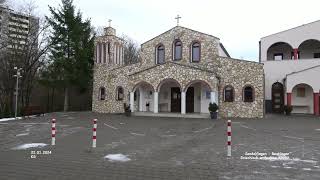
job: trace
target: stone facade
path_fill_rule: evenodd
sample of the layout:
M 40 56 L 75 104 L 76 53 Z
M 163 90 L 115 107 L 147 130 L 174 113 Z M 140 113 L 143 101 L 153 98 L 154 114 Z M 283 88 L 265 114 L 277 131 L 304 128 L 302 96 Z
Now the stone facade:
M 188 88 L 192 86 L 196 83 L 200 83 L 206 86 L 208 90 L 216 94 L 216 99 L 210 98 L 219 105 L 219 113 L 220 117 L 226 117 L 228 114 L 234 117 L 255 118 L 261 118 L 264 114 L 263 110 L 264 94 L 263 84 L 264 80 L 263 74 L 263 65 L 258 63 L 247 61 L 233 59 L 229 57 L 225 57 L 219 54 L 220 40 L 213 36 L 179 26 L 177 26 L 146 42 L 141 45 L 141 62 L 126 66 L 121 63 L 118 64 L 98 61 L 96 61 L 94 68 L 94 82 L 92 111 L 106 113 L 122 113 L 124 110 L 123 103 L 130 103 L 130 92 L 136 91 L 138 86 L 142 83 L 149 86 L 152 92 L 159 92 L 163 83 L 169 81 L 175 82 L 182 92 L 186 92 Z M 200 62 L 191 62 L 191 49 L 193 41 L 200 43 Z M 164 45 L 165 52 L 165 63 L 161 64 L 156 64 L 156 48 L 160 44 Z M 253 102 L 243 102 L 243 88 L 248 85 L 253 88 L 254 96 Z M 234 102 L 224 102 L 224 89 L 226 85 L 231 85 L 234 89 Z M 178 39 L 182 44 L 182 58 L 179 60 L 173 60 L 174 49 L 173 42 Z M 117 100 L 117 88 L 121 86 L 124 90 L 124 96 L 123 100 Z M 106 96 L 105 100 L 100 100 L 100 87 L 106 88 Z M 109 34 L 104 35 L 106 36 L 98 37 L 96 42 L 100 42 L 103 39 L 110 41 Z M 121 41 L 113 34 L 112 36 L 121 47 Z

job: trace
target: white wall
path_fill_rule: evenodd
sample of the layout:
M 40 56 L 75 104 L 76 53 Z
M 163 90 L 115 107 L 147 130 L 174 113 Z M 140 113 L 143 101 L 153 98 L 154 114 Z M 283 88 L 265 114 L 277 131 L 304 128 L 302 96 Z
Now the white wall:
M 202 86 L 201 91 L 201 113 L 209 113 L 208 106 L 209 108 L 210 99 L 210 95 L 207 99 L 206 95 L 206 91 L 208 91 L 210 94 L 210 91 L 206 86 L 202 85 L 201 88 Z
M 305 97 L 298 97 L 297 94 L 297 86 L 293 89 L 292 94 L 292 103 L 293 109 L 292 113 L 298 113 L 313 114 L 314 109 L 312 108 L 314 107 L 313 100 L 313 91 L 311 87 L 304 85 L 303 87 L 307 88 L 306 89 L 305 93 Z
M 174 82 L 168 82 L 164 84 L 163 84 L 160 89 L 159 96 L 159 111 L 162 112 L 171 112 L 171 88 L 174 87 L 180 87 Z
M 151 88 L 148 86 L 143 86 L 143 85 L 136 89 L 138 90 L 135 91 L 140 92 L 137 95 L 137 100 L 135 102 L 135 108 L 137 112 L 139 109 L 140 104 L 141 102 L 141 107 L 143 112 L 147 111 L 146 103 L 149 102 L 149 111 L 151 111 L 152 112 L 154 107 L 153 104 L 154 99 L 152 98 L 154 97 L 153 94 L 155 92 L 152 92 L 152 88 Z M 150 94 L 150 90 L 152 93 L 152 94 Z
M 297 61 L 293 60 L 275 61 L 269 61 L 263 62 L 264 64 L 265 80 L 265 96 L 266 100 L 271 100 L 271 92 L 272 84 L 278 81 L 282 83 L 287 74 L 298 71 L 318 65 L 320 65 L 320 60 L 318 59 L 311 59 L 309 60 L 305 60 L 301 61 L 297 60 Z M 310 77 L 310 75 L 304 75 L 300 77 L 299 73 L 297 79 L 300 79 L 301 82 L 306 82 L 312 80 L 316 80 L 320 78 L 315 78 L 318 76 Z M 292 84 L 296 85 L 295 82 Z M 318 77 L 320 76 L 319 74 Z
M 320 65 L 319 67 L 311 68 L 305 71 L 303 71 L 289 75 L 288 77 L 287 75 L 287 92 L 291 92 L 291 91 L 296 85 L 301 84 L 307 84 L 312 87 L 313 91 L 319 93 L 320 89 Z
M 320 27 L 320 21 L 316 21 L 316 22 L 311 23 L 294 28 L 271 35 L 261 38 L 261 60 L 262 62 L 267 60 L 267 51 L 270 46 L 277 42 L 285 42 L 289 44 L 294 48 L 298 48 L 300 44 L 306 40 L 311 39 L 313 39 L 320 40 L 320 35 L 319 31 Z

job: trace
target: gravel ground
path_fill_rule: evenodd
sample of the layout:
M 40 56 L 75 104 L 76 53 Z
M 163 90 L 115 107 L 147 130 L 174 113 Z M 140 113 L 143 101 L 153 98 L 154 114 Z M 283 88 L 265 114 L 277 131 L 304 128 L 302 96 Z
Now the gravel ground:
M 282 180 L 320 180 L 320 118 L 312 116 L 292 116 L 268 115 L 263 119 L 232 119 L 232 158 L 226 158 L 226 120 L 193 119 L 148 117 L 127 117 L 120 115 L 110 115 L 87 112 L 70 112 L 66 113 L 51 113 L 44 116 L 5 122 L 0 122 L 0 179 L 112 179 L 178 179 L 185 180 L 230 179 L 235 180 L 239 179 L 262 180 L 269 179 Z M 92 118 L 98 118 L 97 139 L 97 148 L 91 149 L 92 127 Z M 51 139 L 51 118 L 57 118 L 56 146 L 50 146 Z M 30 143 L 44 143 L 49 145 L 41 148 L 37 147 L 19 150 L 14 149 L 21 145 Z M 261 157 L 270 158 L 271 156 L 275 159 L 256 159 Z M 107 155 L 117 159 L 105 159 Z M 271 153 L 283 153 L 281 155 Z

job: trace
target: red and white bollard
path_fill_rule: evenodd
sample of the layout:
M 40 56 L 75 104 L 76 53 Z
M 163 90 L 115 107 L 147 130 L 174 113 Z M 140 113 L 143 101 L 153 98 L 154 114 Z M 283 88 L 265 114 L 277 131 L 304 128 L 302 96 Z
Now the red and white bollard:
M 96 135 L 97 123 L 97 119 L 94 119 L 93 122 L 93 136 L 92 141 L 93 139 L 92 146 L 94 149 L 96 146 Z
M 227 125 L 227 156 L 230 157 L 231 157 L 231 120 L 228 120 Z
M 55 141 L 56 127 L 55 129 L 56 125 L 55 122 L 56 124 L 56 120 L 54 119 L 52 119 L 52 138 L 51 145 L 55 145 Z

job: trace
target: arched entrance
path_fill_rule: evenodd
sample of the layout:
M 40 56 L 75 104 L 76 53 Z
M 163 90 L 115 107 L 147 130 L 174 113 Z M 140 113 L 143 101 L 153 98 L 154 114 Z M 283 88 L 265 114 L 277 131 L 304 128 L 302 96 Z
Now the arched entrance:
M 210 112 L 208 110 L 209 103 L 211 102 L 212 88 L 210 86 L 207 82 L 200 80 L 194 80 L 196 81 L 192 81 L 187 84 L 184 90 L 185 93 L 186 91 L 186 113 L 206 113 Z M 212 97 L 212 98 L 216 98 L 214 97 Z
M 166 79 L 162 81 L 161 81 L 158 86 L 157 89 L 159 93 L 159 101 L 158 106 L 159 112 L 181 112 L 181 86 L 179 82 L 177 80 L 173 79 Z
M 281 113 L 283 112 L 284 100 L 284 89 L 283 85 L 279 82 L 277 82 L 272 85 L 272 111 L 275 113 Z
M 149 83 L 144 81 L 141 81 L 135 85 L 132 91 L 133 93 L 134 91 L 134 97 L 133 103 L 134 101 L 133 109 L 134 107 L 133 112 L 137 111 L 140 112 L 153 112 L 154 102 L 153 96 L 154 90 L 153 86 Z
M 292 105 L 293 109 L 292 113 L 298 113 L 309 114 L 313 114 L 314 112 L 314 104 L 313 89 L 310 85 L 306 84 L 299 84 L 295 86 L 294 87 L 292 90 Z

